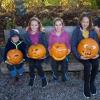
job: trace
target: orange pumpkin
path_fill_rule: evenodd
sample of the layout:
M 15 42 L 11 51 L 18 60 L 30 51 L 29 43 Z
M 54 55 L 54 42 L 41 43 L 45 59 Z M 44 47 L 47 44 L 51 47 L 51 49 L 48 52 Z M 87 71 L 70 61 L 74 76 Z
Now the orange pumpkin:
M 16 49 L 11 49 L 13 50 L 9 50 L 7 54 L 7 61 L 12 64 L 15 65 L 15 64 L 19 64 L 23 59 L 23 54 L 20 50 Z
M 68 54 L 68 49 L 65 44 L 61 43 L 56 43 L 54 44 L 53 44 L 50 50 L 50 54 L 52 57 L 54 59 L 58 61 L 60 61 L 64 59 L 65 59 L 65 58 Z
M 37 44 L 35 45 L 31 45 L 28 50 L 28 54 L 29 58 L 38 59 L 44 58 L 46 55 L 46 51 L 45 47 L 41 44 Z
M 80 55 L 85 57 L 86 58 L 90 58 L 90 59 L 94 57 L 98 54 L 99 48 L 99 47 L 96 41 L 91 38 L 87 38 L 82 40 L 81 40 L 78 46 L 78 51 Z

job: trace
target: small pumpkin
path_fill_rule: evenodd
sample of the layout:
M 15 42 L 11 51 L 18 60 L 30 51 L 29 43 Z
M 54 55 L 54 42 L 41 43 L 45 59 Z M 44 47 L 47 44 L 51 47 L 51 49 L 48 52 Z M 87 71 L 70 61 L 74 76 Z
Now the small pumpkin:
M 31 45 L 28 50 L 28 54 L 29 58 L 36 59 L 40 59 L 45 57 L 46 55 L 46 51 L 45 47 L 41 44 L 37 44 L 35 45 Z
M 51 48 L 50 50 L 50 54 L 52 57 L 54 59 L 58 61 L 60 61 L 64 59 L 65 59 L 65 58 L 68 54 L 68 49 L 64 43 L 54 43 Z
M 89 58 L 90 59 L 94 57 L 98 54 L 99 48 L 99 47 L 96 41 L 91 38 L 86 38 L 82 40 L 81 40 L 79 44 L 78 43 L 78 48 L 77 48 L 80 55 L 86 57 L 84 58 Z
M 9 50 L 7 54 L 7 61 L 12 64 L 15 65 L 15 64 L 19 64 L 23 59 L 23 54 L 20 50 L 16 49 L 11 49 L 13 50 Z

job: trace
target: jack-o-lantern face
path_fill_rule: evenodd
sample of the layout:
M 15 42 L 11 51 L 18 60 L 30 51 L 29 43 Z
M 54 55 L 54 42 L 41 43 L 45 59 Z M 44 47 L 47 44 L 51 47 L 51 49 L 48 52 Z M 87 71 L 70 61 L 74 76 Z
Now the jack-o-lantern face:
M 9 50 L 7 54 L 7 61 L 12 64 L 15 65 L 15 64 L 19 64 L 23 59 L 23 54 L 20 50 L 16 49 L 11 49 L 13 50 Z
M 90 59 L 94 57 L 98 54 L 99 48 L 99 47 L 96 41 L 91 38 L 87 38 L 82 40 L 81 40 L 78 46 L 78 51 L 80 55 L 85 57 L 86 58 L 90 58 Z
M 60 61 L 64 59 L 65 59 L 65 58 L 68 54 L 68 49 L 65 44 L 61 43 L 56 43 L 54 44 L 53 44 L 50 50 L 50 54 L 52 57 L 54 59 L 58 61 Z
M 37 44 L 35 45 L 31 45 L 28 50 L 28 54 L 29 58 L 38 59 L 44 58 L 46 55 L 46 51 L 45 47 L 41 44 Z

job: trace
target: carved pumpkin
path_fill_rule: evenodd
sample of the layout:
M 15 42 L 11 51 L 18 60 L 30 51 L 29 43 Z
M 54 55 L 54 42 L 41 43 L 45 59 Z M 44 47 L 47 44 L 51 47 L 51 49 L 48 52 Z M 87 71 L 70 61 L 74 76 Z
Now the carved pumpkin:
M 99 48 L 99 47 L 96 41 L 91 38 L 87 38 L 82 40 L 81 40 L 78 46 L 78 51 L 80 55 L 85 57 L 86 58 L 90 58 L 90 59 L 94 57 L 98 54 Z
M 65 58 L 68 54 L 68 49 L 65 44 L 61 43 L 56 43 L 54 44 L 53 44 L 50 50 L 50 54 L 52 57 L 54 59 L 58 61 L 60 61 L 64 59 L 65 59 Z
M 46 51 L 45 47 L 41 44 L 37 44 L 35 45 L 31 45 L 28 50 L 28 54 L 29 58 L 38 59 L 44 58 L 46 55 Z
M 16 49 L 11 49 L 13 50 L 9 50 L 7 54 L 7 61 L 12 64 L 15 65 L 15 64 L 19 64 L 23 59 L 23 54 L 20 50 Z

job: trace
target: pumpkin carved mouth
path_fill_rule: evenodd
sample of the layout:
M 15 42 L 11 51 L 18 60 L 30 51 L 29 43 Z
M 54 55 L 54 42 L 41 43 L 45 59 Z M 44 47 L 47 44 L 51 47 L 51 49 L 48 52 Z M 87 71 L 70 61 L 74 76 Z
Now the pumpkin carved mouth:
M 91 51 L 85 51 L 87 52 L 83 51 L 82 50 L 84 56 L 85 55 L 90 56 L 92 54 Z

